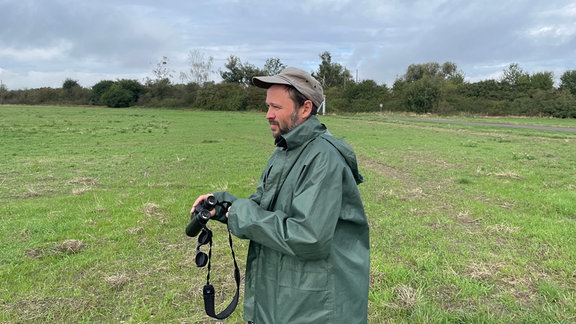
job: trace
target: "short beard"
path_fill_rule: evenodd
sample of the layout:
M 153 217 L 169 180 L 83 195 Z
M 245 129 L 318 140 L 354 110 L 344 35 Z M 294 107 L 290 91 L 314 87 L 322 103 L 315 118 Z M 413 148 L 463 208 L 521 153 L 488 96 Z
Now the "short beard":
M 300 125 L 300 124 L 298 121 L 298 109 L 295 109 L 295 110 L 291 116 L 291 120 L 292 124 L 288 128 L 281 130 L 281 135 L 284 135 L 288 133 Z

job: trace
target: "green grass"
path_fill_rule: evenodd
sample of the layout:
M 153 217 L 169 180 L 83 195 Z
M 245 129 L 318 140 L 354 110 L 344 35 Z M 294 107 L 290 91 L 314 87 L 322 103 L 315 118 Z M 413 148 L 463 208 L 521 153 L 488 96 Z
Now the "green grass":
M 204 314 L 201 292 L 207 272 L 194 266 L 195 240 L 184 236 L 190 206 L 198 194 L 227 189 L 241 197 L 253 192 L 261 171 L 274 146 L 263 114 L 144 109 L 114 109 L 75 107 L 0 107 L 0 322 L 211 322 Z M 356 150 L 366 182 L 360 186 L 371 227 L 372 260 L 369 310 L 370 323 L 535 322 L 571 323 L 576 319 L 576 133 L 399 120 L 396 115 L 320 116 L 334 135 L 345 138 Z M 235 288 L 225 229 L 220 223 L 210 223 L 215 235 L 212 281 L 217 289 L 218 312 L 230 302 Z M 576 121 L 513 119 L 518 124 L 576 127 Z M 247 242 L 236 239 L 235 246 L 243 273 Z M 241 304 L 228 322 L 242 322 Z M 473 119 L 479 121 L 508 123 L 511 119 Z

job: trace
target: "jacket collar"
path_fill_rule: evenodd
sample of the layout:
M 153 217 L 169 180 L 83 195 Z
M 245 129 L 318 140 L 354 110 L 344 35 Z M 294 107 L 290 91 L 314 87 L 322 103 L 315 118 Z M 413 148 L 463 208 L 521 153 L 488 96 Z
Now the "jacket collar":
M 308 119 L 286 134 L 282 135 L 275 139 L 275 145 L 286 150 L 290 150 L 298 147 L 305 143 L 311 139 L 316 137 L 326 132 L 327 131 L 325 125 L 321 124 L 315 115 L 311 115 Z

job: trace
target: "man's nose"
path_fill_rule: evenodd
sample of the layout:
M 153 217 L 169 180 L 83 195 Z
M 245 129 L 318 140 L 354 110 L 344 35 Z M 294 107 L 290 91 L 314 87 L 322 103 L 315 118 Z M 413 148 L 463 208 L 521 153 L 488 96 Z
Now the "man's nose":
M 274 119 L 275 117 L 275 116 L 272 111 L 273 110 L 269 108 L 267 111 L 266 115 L 266 119 Z

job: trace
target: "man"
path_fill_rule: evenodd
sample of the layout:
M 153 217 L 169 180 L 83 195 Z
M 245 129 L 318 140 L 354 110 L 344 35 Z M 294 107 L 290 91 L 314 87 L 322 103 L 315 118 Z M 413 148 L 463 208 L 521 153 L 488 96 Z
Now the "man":
M 266 116 L 277 147 L 262 174 L 256 192 L 246 199 L 239 199 L 226 192 L 213 193 L 219 201 L 231 201 L 233 206 L 227 211 L 216 207 L 213 217 L 228 224 L 230 232 L 240 238 L 250 240 L 246 269 L 244 312 L 244 319 L 257 324 L 266 323 L 367 323 L 369 275 L 369 232 L 367 220 L 357 185 L 362 182 L 354 152 L 344 141 L 334 138 L 315 116 L 324 99 L 321 85 L 310 74 L 295 68 L 287 68 L 274 76 L 254 77 L 252 81 L 256 86 L 267 89 L 266 104 L 268 108 Z M 192 209 L 209 196 L 199 196 Z

